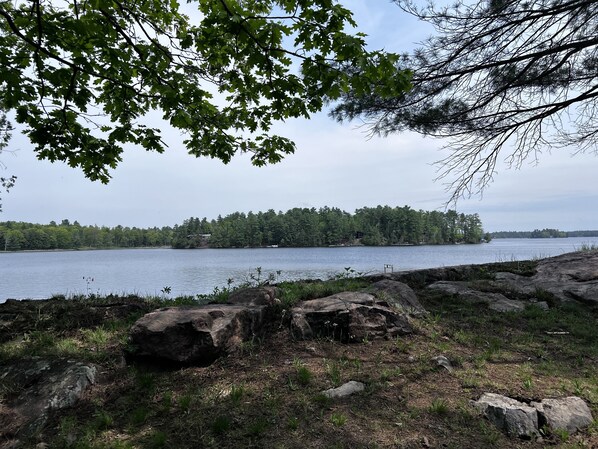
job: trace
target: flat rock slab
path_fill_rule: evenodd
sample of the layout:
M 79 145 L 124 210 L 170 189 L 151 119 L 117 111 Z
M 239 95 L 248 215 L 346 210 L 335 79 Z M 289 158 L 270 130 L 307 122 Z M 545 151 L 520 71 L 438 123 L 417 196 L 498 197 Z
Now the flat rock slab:
M 427 312 L 418 299 L 414 291 L 406 284 L 398 281 L 385 279 L 374 283 L 368 288 L 368 292 L 372 293 L 378 300 L 386 302 L 393 308 L 400 312 L 413 316 L 421 316 L 427 314 Z
M 87 390 L 96 382 L 96 367 L 92 365 L 63 359 L 55 359 L 47 360 L 39 358 L 30 359 L 22 359 L 13 364 L 0 368 L 0 384 L 7 393 L 7 399 L 4 404 L 0 404 L 0 440 L 9 440 L 32 435 L 41 429 L 47 420 L 50 412 L 73 406 Z
M 532 295 L 538 290 L 547 291 L 560 301 L 568 301 L 572 300 L 594 304 L 598 302 L 598 250 L 569 253 L 554 257 L 543 259 L 538 262 L 535 274 L 531 277 L 521 276 L 510 273 L 497 273 L 495 283 L 505 288 Z
M 564 397 L 566 398 L 544 399 L 540 403 L 534 402 L 530 403 L 539 411 L 540 422 L 544 422 L 553 430 L 565 430 L 571 433 L 586 428 L 592 424 L 593 418 L 590 410 L 586 403 L 580 397 Z
M 291 328 L 294 336 L 303 339 L 310 339 L 320 337 L 331 338 L 343 342 L 354 342 L 378 338 L 390 338 L 411 333 L 413 330 L 406 316 L 389 307 L 387 303 L 378 301 L 373 295 L 361 292 L 343 292 L 328 297 L 305 301 L 292 309 Z
M 475 407 L 491 422 L 508 435 L 512 437 L 524 438 L 528 439 L 538 433 L 538 414 L 535 408 L 511 398 L 497 394 L 491 393 L 485 393 L 479 400 L 474 403 Z
M 160 362 L 173 362 L 177 364 L 209 364 L 223 354 L 230 351 L 241 343 L 261 333 L 267 311 L 265 306 L 250 306 L 225 304 L 221 305 L 212 304 L 204 306 L 163 308 L 145 315 L 134 324 L 130 331 L 130 337 L 133 348 L 130 353 L 131 357 Z
M 513 300 L 500 293 L 484 292 L 469 287 L 467 282 L 457 281 L 453 282 L 449 281 L 440 281 L 432 284 L 427 288 L 440 291 L 448 294 L 457 295 L 461 298 L 470 302 L 487 304 L 490 309 L 501 312 L 521 311 L 525 309 L 526 302 L 518 300 Z
M 327 397 L 332 399 L 339 398 L 343 398 L 362 391 L 365 389 L 365 385 L 363 383 L 355 381 L 349 381 L 341 386 L 323 391 L 322 394 Z

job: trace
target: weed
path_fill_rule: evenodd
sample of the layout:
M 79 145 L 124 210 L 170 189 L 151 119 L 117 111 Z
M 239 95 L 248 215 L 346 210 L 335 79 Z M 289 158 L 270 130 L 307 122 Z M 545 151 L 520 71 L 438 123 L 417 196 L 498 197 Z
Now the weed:
M 230 397 L 231 401 L 234 405 L 238 405 L 240 402 L 243 396 L 245 395 L 246 391 L 245 387 L 242 385 L 232 385 L 231 389 L 229 397 Z
M 531 375 L 530 377 L 529 375 L 525 377 L 522 384 L 523 384 L 523 387 L 527 390 L 531 390 L 533 385 L 533 381 Z
M 173 395 L 171 391 L 167 391 L 163 394 L 161 404 L 162 402 L 162 407 L 164 411 L 169 411 L 173 404 Z
M 192 400 L 192 395 L 188 393 L 187 394 L 181 395 L 178 399 L 178 404 L 180 408 L 181 408 L 183 412 L 188 412 L 190 408 Z
M 331 415 L 330 420 L 334 426 L 338 427 L 342 427 L 346 422 L 347 421 L 347 417 L 343 414 L 339 412 L 336 412 Z
M 228 416 L 222 415 L 218 415 L 215 419 L 212 424 L 211 428 L 213 432 L 217 435 L 222 435 L 228 432 L 230 428 L 231 424 L 231 420 Z
M 304 386 L 308 385 L 311 381 L 313 374 L 309 368 L 303 364 L 302 360 L 296 359 L 293 362 L 296 372 L 296 378 L 298 383 Z
M 313 398 L 313 402 L 323 408 L 328 408 L 331 403 L 332 402 L 330 398 L 322 393 L 317 393 Z
M 340 386 L 342 382 L 341 369 L 341 364 L 338 360 L 333 362 L 325 362 L 326 371 L 334 387 Z
M 269 425 L 268 421 L 263 417 L 261 417 L 249 424 L 248 431 L 249 435 L 255 437 L 259 436 L 265 432 L 269 426 Z
M 570 437 L 570 432 L 565 429 L 554 429 L 553 432 L 562 442 L 566 442 Z
M 136 371 L 136 383 L 139 389 L 149 394 L 154 389 L 155 385 L 155 380 L 154 376 L 151 372 L 143 371 Z
M 110 428 L 113 424 L 114 420 L 112 416 L 107 412 L 103 410 L 98 410 L 94 413 L 95 421 L 95 427 L 99 430 L 104 430 Z
M 401 372 L 400 368 L 396 367 L 397 368 L 387 368 L 383 369 L 380 375 L 380 380 L 384 382 L 389 381 L 400 376 L 401 376 Z
M 149 415 L 149 411 L 147 407 L 143 406 L 139 406 L 133 410 L 130 416 L 130 421 L 131 425 L 135 426 L 139 426 L 145 423 Z
M 434 399 L 429 407 L 429 411 L 432 413 L 436 414 L 441 415 L 448 413 L 449 407 L 448 409 L 448 404 L 446 400 L 441 398 L 437 398 L 435 399 Z
M 149 447 L 152 449 L 158 449 L 167 447 L 167 434 L 161 431 L 155 431 L 151 434 L 150 438 L 150 442 Z
M 287 427 L 291 430 L 297 430 L 299 426 L 299 419 L 295 417 L 292 417 L 287 420 Z

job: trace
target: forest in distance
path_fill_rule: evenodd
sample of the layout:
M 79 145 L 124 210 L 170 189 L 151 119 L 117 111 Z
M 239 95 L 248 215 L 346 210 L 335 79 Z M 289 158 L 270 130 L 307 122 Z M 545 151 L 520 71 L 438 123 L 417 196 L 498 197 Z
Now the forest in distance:
M 485 234 L 478 214 L 465 214 L 450 210 L 445 212 L 416 210 L 406 207 L 377 206 L 357 209 L 353 215 L 338 208 L 294 208 L 285 212 L 270 210 L 266 212 L 248 213 L 237 212 L 211 220 L 192 217 L 174 226 L 146 228 L 128 227 L 85 226 L 65 219 L 58 223 L 38 224 L 10 221 L 0 223 L 0 250 L 10 251 L 31 250 L 128 248 L 152 247 L 193 248 L 296 247 L 313 247 L 363 245 L 370 246 L 436 244 L 479 243 L 491 238 Z

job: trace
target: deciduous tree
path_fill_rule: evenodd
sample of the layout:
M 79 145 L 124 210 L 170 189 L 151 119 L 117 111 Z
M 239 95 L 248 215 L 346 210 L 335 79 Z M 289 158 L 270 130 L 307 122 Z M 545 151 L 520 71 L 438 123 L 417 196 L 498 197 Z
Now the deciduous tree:
M 161 127 L 147 119 L 151 111 L 159 111 L 167 122 L 185 135 L 184 144 L 191 155 L 218 158 L 227 163 L 236 152 L 250 152 L 255 166 L 276 162 L 296 148 L 291 140 L 269 133 L 274 122 L 296 117 L 308 117 L 349 89 L 356 95 L 374 90 L 380 97 L 396 96 L 409 86 L 409 75 L 396 67 L 397 55 L 367 51 L 363 34 L 350 34 L 347 29 L 356 25 L 349 10 L 333 0 L 192 0 L 183 7 L 177 0 L 88 0 L 0 0 L 0 104 L 16 112 L 16 120 L 24 126 L 39 158 L 64 161 L 74 167 L 80 167 L 87 177 L 107 182 L 110 170 L 118 164 L 125 144 L 136 144 L 146 149 L 161 152 L 165 149 Z M 352 74 L 347 67 L 359 68 L 359 73 Z

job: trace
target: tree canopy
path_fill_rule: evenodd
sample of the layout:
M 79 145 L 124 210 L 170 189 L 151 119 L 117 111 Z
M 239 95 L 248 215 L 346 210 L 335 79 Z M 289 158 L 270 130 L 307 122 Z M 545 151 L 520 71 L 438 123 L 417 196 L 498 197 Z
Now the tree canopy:
M 8 120 L 4 111 L 0 107 L 0 156 L 7 146 L 11 138 L 12 126 Z M 16 180 L 16 176 L 0 176 L 0 190 L 8 191 L 14 184 Z M 5 168 L 2 162 L 0 160 L 0 168 Z M 0 211 L 2 211 L 2 207 L 1 198 L 0 199 Z
M 575 152 L 597 152 L 598 124 L 597 98 L 598 94 L 598 3 L 590 0 L 480 0 L 472 2 L 459 1 L 453 6 L 442 8 L 431 6 L 420 10 L 407 0 L 395 0 L 402 9 L 433 25 L 437 31 L 411 55 L 406 55 L 401 63 L 413 71 L 412 91 L 389 98 L 383 98 L 375 92 L 367 96 L 348 94 L 333 113 L 339 120 L 365 117 L 373 133 L 387 134 L 405 130 L 413 130 L 426 135 L 449 138 L 449 155 L 439 162 L 439 178 L 447 177 L 454 198 L 480 192 L 493 178 L 497 161 L 504 159 L 508 165 L 518 167 L 526 160 L 537 161 L 541 152 L 569 146 Z
M 250 152 L 255 166 L 276 162 L 296 148 L 290 139 L 269 133 L 274 122 L 296 117 L 308 117 L 350 89 L 355 96 L 374 91 L 379 97 L 396 96 L 409 87 L 409 72 L 397 68 L 398 56 L 384 52 L 367 50 L 363 34 L 347 32 L 355 23 L 349 10 L 332 0 L 196 0 L 182 6 L 175 0 L 162 1 L 98 0 L 0 0 L 0 105 L 16 112 L 16 122 L 23 124 L 39 158 L 64 161 L 73 167 L 80 167 L 88 178 L 105 182 L 110 178 L 109 170 L 119 163 L 124 144 L 136 144 L 147 150 L 165 151 L 161 128 L 147 118 L 151 111 L 159 111 L 167 122 L 185 135 L 184 144 L 191 155 L 213 157 L 228 162 L 236 152 Z

